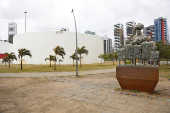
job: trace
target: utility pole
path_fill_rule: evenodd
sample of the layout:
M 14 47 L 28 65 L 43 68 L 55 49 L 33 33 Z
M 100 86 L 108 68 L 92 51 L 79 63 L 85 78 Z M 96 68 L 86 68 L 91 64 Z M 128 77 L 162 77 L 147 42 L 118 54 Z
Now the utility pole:
M 27 12 L 28 14 L 27 10 L 24 11 L 25 17 L 25 33 L 26 31 L 26 22 Z
M 71 11 L 73 15 L 74 19 L 75 26 L 76 34 L 76 49 L 75 53 L 76 57 L 76 76 L 78 76 L 78 54 L 77 49 L 78 51 L 78 45 L 77 32 L 77 28 L 76 19 L 74 14 L 74 10 L 72 8 L 72 11 Z

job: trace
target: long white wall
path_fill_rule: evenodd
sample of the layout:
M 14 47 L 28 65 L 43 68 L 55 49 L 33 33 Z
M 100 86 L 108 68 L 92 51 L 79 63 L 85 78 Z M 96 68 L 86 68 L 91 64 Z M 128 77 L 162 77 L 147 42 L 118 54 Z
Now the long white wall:
M 0 54 L 3 54 L 9 52 L 7 53 L 12 52 L 12 46 L 13 48 L 12 44 L 8 43 L 9 42 L 0 41 Z
M 72 64 L 72 60 L 70 57 L 73 53 L 75 50 L 75 33 L 69 32 L 62 32 L 64 33 L 58 32 L 59 33 L 53 32 L 29 32 L 31 33 L 27 33 L 16 35 L 14 38 L 14 42 L 13 47 L 16 54 L 17 52 L 17 50 L 21 48 L 25 48 L 30 50 L 32 54 L 32 58 L 26 57 L 25 59 L 26 63 L 31 64 L 44 64 L 46 63 L 44 59 L 50 54 L 54 55 L 53 49 L 58 45 L 63 47 L 65 50 L 66 53 L 63 64 Z M 88 49 L 89 53 L 87 56 L 85 54 L 83 57 L 82 63 L 88 64 L 92 63 L 96 63 L 100 62 L 100 59 L 98 57 L 99 55 L 104 53 L 103 44 L 103 39 L 100 37 L 94 35 L 90 35 L 82 34 L 78 33 L 78 45 L 79 47 L 84 46 Z

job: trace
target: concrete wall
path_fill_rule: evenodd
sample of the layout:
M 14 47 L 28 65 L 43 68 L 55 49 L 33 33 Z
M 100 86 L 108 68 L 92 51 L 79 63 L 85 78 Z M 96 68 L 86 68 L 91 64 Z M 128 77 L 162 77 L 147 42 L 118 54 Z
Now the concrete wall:
M 9 52 L 7 53 L 12 52 L 13 49 L 11 48 L 13 47 L 12 44 L 8 43 L 10 42 L 0 41 L 0 54 L 2 54 L 7 52 Z

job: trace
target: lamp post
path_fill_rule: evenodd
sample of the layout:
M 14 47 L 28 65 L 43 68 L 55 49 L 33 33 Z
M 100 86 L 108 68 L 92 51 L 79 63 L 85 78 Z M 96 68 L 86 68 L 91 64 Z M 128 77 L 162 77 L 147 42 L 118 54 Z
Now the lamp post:
M 25 33 L 26 31 L 26 17 L 28 12 L 27 11 L 27 10 L 24 11 L 25 17 Z
M 75 53 L 76 57 L 76 76 L 78 76 L 78 54 L 77 49 L 78 51 L 78 46 L 77 33 L 77 28 L 76 19 L 74 14 L 74 10 L 72 8 L 72 11 L 71 11 L 73 15 L 74 19 L 75 26 L 76 34 L 76 49 Z

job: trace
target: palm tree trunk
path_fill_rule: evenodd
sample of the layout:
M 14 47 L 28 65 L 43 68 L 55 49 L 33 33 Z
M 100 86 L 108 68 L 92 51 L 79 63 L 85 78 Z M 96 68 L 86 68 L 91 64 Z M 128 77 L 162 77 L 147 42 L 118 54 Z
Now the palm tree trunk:
M 80 68 L 81 66 L 81 53 L 80 55 Z
M 50 61 L 50 68 L 51 66 L 51 59 Z
M 73 61 L 73 68 L 74 66 L 74 59 Z
M 54 70 L 56 70 L 56 60 L 55 63 Z
M 168 64 L 168 58 L 167 60 L 167 66 Z
M 10 67 L 10 61 L 8 63 L 9 65 L 9 69 Z
M 22 58 L 21 56 L 21 70 L 23 70 Z

